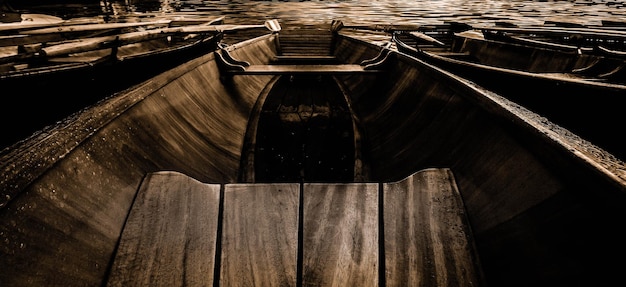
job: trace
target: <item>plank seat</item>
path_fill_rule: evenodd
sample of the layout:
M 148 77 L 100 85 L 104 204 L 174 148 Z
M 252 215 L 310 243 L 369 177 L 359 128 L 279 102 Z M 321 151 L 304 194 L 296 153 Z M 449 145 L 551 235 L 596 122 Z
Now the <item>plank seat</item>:
M 383 184 L 383 197 L 385 281 L 388 286 L 481 286 L 483 276 L 478 261 L 477 253 L 461 197 L 451 170 L 446 168 L 433 168 L 420 171 L 398 182 Z
M 204 184 L 177 172 L 161 172 L 149 174 L 141 185 L 125 226 L 108 280 L 108 286 L 271 286 L 275 285 L 296 286 L 321 285 L 346 286 L 479 286 L 482 282 L 482 275 L 461 198 L 451 171 L 445 168 L 421 170 L 401 181 L 390 183 L 316 183 Z
M 457 58 L 462 58 L 471 56 L 472 55 L 468 52 L 441 52 L 437 51 L 436 54 L 440 56 L 446 57 Z
M 284 75 L 307 74 L 314 74 L 318 75 L 325 74 L 370 74 L 381 73 L 388 54 L 388 50 L 384 50 L 376 57 L 372 59 L 364 61 L 360 64 L 313 64 L 309 63 L 295 64 L 253 64 L 233 58 L 227 50 L 221 49 L 215 53 L 217 62 L 220 69 L 225 73 L 231 75 Z M 308 57 L 299 55 L 298 60 L 306 59 Z M 311 60 L 319 60 L 319 58 L 312 57 Z
M 274 57 L 273 62 L 277 64 L 284 64 L 295 63 L 293 64 L 302 63 L 319 63 L 317 64 L 325 63 L 323 64 L 333 63 L 338 61 L 336 57 L 331 55 L 278 55 Z
M 242 70 L 232 70 L 227 72 L 233 74 L 256 75 L 273 75 L 296 74 L 348 74 L 379 73 L 383 70 L 375 69 L 368 69 L 364 66 L 356 64 L 351 64 L 323 65 L 319 65 L 251 65 Z
M 218 216 L 221 185 L 204 184 L 178 172 L 159 172 L 149 174 L 144 178 L 124 228 L 108 282 L 108 286 L 213 286 L 213 277 L 218 229 Z

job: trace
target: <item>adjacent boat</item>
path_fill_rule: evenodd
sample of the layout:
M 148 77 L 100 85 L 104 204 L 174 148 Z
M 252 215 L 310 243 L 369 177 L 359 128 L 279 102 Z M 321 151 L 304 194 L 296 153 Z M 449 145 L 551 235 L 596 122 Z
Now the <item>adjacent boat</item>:
M 134 285 L 271 286 L 327 286 L 575 286 L 606 285 L 621 281 L 621 260 L 626 253 L 621 227 L 626 217 L 626 165 L 606 151 L 516 103 L 417 58 L 353 36 L 331 25 L 276 28 L 275 32 L 214 50 L 102 101 L 50 128 L 2 151 L 0 189 L 0 285 L 127 286 Z
M 11 80 L 20 80 L 29 81 L 46 79 L 62 73 L 74 72 L 78 74 L 91 72 L 92 68 L 124 62 L 130 62 L 148 58 L 152 61 L 160 61 L 159 55 L 176 54 L 176 57 L 191 58 L 200 54 L 192 52 L 194 47 L 202 47 L 203 43 L 210 42 L 216 33 L 221 32 L 219 28 L 211 25 L 222 23 L 223 17 L 206 21 L 202 24 L 186 26 L 170 26 L 173 22 L 169 20 L 129 23 L 97 23 L 69 25 L 60 25 L 53 27 L 23 30 L 0 37 L 0 43 L 2 47 L 0 56 L 0 80 L 7 82 Z M 204 51 L 205 47 L 197 50 Z
M 9 50 L 10 54 L 0 58 L 0 84 L 5 92 L 2 107 L 2 130 L 5 135 L 0 146 L 5 147 L 24 137 L 77 111 L 82 107 L 92 104 L 110 94 L 122 90 L 205 53 L 216 48 L 223 34 L 247 29 L 267 31 L 263 24 L 257 25 L 223 25 L 223 17 L 204 18 L 202 24 L 178 19 L 171 20 L 165 19 L 139 22 L 86 24 L 24 30 L 0 39 L 11 46 L 1 47 Z M 14 114 L 35 115 L 24 120 L 20 129 L 15 129 L 12 120 Z M 48 39 L 56 39 L 54 43 Z
M 622 126 L 625 122 L 620 110 L 626 103 L 626 79 L 621 69 L 626 66 L 625 60 L 596 53 L 590 54 L 593 49 L 581 54 L 577 47 L 562 45 L 548 46 L 547 42 L 540 46 L 519 42 L 500 41 L 484 37 L 473 30 L 456 34 L 444 48 L 439 47 L 435 49 L 423 46 L 405 34 L 400 34 L 394 37 L 398 50 L 438 66 L 472 81 L 536 112 L 541 115 L 605 149 L 622 159 L 626 158 L 625 141 L 615 134 L 613 127 Z

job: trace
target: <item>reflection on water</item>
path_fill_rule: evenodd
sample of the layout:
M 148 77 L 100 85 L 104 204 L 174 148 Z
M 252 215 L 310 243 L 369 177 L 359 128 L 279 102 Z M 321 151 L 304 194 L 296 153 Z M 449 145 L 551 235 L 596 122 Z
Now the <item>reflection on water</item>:
M 60 4 L 52 5 L 48 4 L 28 5 L 29 1 L 21 1 L 13 0 L 16 7 L 37 12 L 44 12 L 67 18 L 79 16 L 108 15 L 124 15 L 134 13 L 176 13 L 180 12 L 195 13 L 210 16 L 226 16 L 227 23 L 244 23 L 275 18 L 279 19 L 284 23 L 311 23 L 328 22 L 333 19 L 343 19 L 347 22 L 385 24 L 424 24 L 441 23 L 445 21 L 462 21 L 469 24 L 488 24 L 497 21 L 507 21 L 519 24 L 540 24 L 547 19 L 551 20 L 574 21 L 590 25 L 599 25 L 601 20 L 606 19 L 623 22 L 626 17 L 626 1 L 588 0 L 559 1 L 499 0 L 431 0 L 427 1 L 399 0 L 305 1 L 190 0 L 186 1 L 172 0 L 135 0 L 117 1 L 75 0 L 80 4 Z M 52 3 L 41 0 L 29 0 L 44 3 Z

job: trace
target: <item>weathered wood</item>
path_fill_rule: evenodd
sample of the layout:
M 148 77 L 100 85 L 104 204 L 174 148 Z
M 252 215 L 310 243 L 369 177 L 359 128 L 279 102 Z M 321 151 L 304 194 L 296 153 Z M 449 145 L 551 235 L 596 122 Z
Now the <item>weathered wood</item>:
M 52 27 L 22 31 L 21 30 L 20 34 L 32 35 L 45 34 L 70 33 L 75 32 L 98 31 L 112 29 L 118 29 L 135 27 L 144 26 L 169 26 L 172 20 L 157 20 L 159 21 L 141 22 L 117 23 L 100 23 L 77 25 L 64 26 Z
M 242 71 L 228 71 L 234 74 L 259 75 L 270 75 L 293 74 L 344 74 L 367 73 L 379 73 L 383 71 L 375 69 L 365 69 L 365 66 L 354 64 L 339 64 L 337 65 L 251 65 Z
M 274 59 L 275 62 L 288 63 L 301 62 L 314 63 L 325 62 L 323 63 L 329 62 L 333 62 L 337 61 L 337 57 L 330 55 L 314 55 L 308 54 L 306 55 L 277 55 Z
M 465 214 L 461 198 L 451 171 L 447 169 L 427 169 L 416 173 L 402 181 L 383 184 L 384 194 L 384 220 L 385 278 L 387 286 L 478 286 L 480 276 L 471 233 Z
M 378 185 L 370 182 L 360 184 L 304 184 L 303 205 L 303 286 L 378 286 L 378 280 L 378 192 Z
M 409 32 L 408 34 L 412 36 L 414 38 L 420 40 L 425 41 L 429 43 L 434 44 L 441 47 L 447 46 L 444 43 L 430 36 L 425 34 L 425 33 L 415 31 L 413 32 Z
M 221 286 L 295 286 L 297 267 L 299 184 L 230 184 L 225 186 L 224 199 L 224 210 L 220 280 Z
M 212 286 L 217 232 L 220 185 L 204 184 L 180 173 L 172 172 L 160 172 L 147 175 L 141 186 L 125 227 L 121 239 L 108 282 L 108 286 Z
M 87 38 L 83 38 L 73 42 L 58 44 L 42 48 L 41 53 L 46 56 L 51 57 L 95 50 L 100 49 L 118 47 L 129 44 L 161 38 L 177 34 L 183 35 L 194 33 L 220 33 L 224 31 L 229 31 L 251 29 L 257 28 L 280 29 L 280 27 L 270 26 L 276 20 L 267 20 L 266 24 L 258 25 L 211 25 L 205 24 L 147 30 L 100 37 Z
M 529 27 L 521 28 L 513 27 L 515 28 L 501 27 L 488 27 L 479 25 L 474 27 L 475 29 L 482 30 L 498 31 L 511 33 L 524 34 L 549 35 L 564 36 L 579 35 L 583 37 L 596 38 L 600 39 L 622 37 L 626 36 L 626 31 L 610 29 L 577 28 L 576 29 L 559 27 Z

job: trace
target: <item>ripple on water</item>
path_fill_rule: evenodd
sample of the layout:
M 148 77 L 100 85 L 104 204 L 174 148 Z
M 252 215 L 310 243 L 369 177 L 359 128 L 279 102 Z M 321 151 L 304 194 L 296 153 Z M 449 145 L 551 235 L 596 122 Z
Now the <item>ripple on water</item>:
M 339 19 L 357 24 L 367 23 L 374 24 L 439 24 L 445 21 L 460 21 L 470 24 L 491 25 L 495 20 L 511 22 L 517 24 L 541 24 L 544 20 L 557 19 L 564 21 L 573 21 L 588 25 L 600 25 L 602 20 L 624 21 L 626 1 L 582 0 L 569 1 L 523 0 L 433 0 L 425 1 L 403 0 L 383 0 L 373 1 L 367 0 L 335 1 L 293 1 L 195 0 L 191 1 L 145 0 L 137 3 L 124 5 L 122 1 L 108 4 L 104 1 L 77 9 L 69 10 L 67 5 L 47 5 L 38 9 L 67 17 L 98 14 L 121 15 L 137 12 L 155 12 L 170 13 L 183 11 L 213 16 L 226 16 L 225 23 L 246 23 L 275 18 L 286 24 L 294 23 L 313 24 Z

